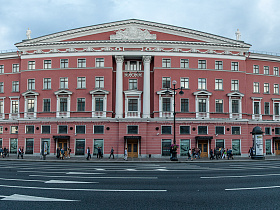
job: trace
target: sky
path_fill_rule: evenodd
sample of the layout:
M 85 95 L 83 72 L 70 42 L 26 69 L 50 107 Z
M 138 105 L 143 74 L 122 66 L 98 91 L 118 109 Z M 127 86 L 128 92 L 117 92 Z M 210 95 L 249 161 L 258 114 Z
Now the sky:
M 196 30 L 235 39 L 235 33 L 238 28 L 241 33 L 241 40 L 252 45 L 251 51 L 280 53 L 280 41 L 279 37 L 280 31 L 280 0 L 0 0 L 0 52 L 16 49 L 14 44 L 26 39 L 26 31 L 29 27 L 32 32 L 31 38 L 35 38 L 41 36 L 71 29 L 129 19 L 137 19 L 172 25 Z

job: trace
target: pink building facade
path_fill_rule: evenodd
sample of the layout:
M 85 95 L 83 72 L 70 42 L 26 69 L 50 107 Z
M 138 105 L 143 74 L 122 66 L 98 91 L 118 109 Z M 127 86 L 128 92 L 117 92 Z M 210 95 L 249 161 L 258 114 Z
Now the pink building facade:
M 23 147 L 26 154 L 39 155 L 46 144 L 49 155 L 55 155 L 57 148 L 71 148 L 73 155 L 85 155 L 87 147 L 95 154 L 100 146 L 105 157 L 109 157 L 112 146 L 117 156 L 122 157 L 127 147 L 129 157 L 165 157 L 170 155 L 170 145 L 174 143 L 174 101 L 176 114 L 175 131 L 178 157 L 186 157 L 189 148 L 200 148 L 204 157 L 208 157 L 211 149 L 218 147 L 232 149 L 235 155 L 246 156 L 253 143 L 251 132 L 255 126 L 261 127 L 264 132 L 263 142 L 265 155 L 280 155 L 280 111 L 279 78 L 280 56 L 252 53 L 248 52 L 251 45 L 237 39 L 232 39 L 190 29 L 146 21 L 132 19 L 69 30 L 31 39 L 30 37 L 16 44 L 18 52 L 0 53 L 0 147 L 9 149 L 11 153 L 16 153 L 19 147 Z M 179 90 L 173 92 L 174 87 Z M 182 90 L 185 94 L 178 94 Z

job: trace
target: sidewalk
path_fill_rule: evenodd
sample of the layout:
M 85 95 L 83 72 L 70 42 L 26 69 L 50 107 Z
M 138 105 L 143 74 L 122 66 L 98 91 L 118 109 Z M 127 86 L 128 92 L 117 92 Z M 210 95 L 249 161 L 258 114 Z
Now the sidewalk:
M 248 157 L 245 157 L 235 156 L 233 160 L 224 159 L 212 160 L 208 159 L 210 158 L 206 158 L 194 159 L 193 161 L 187 160 L 186 161 L 187 157 L 182 158 L 178 158 L 178 161 L 170 161 L 169 157 L 159 158 L 130 158 L 126 161 L 122 158 L 118 158 L 112 159 L 106 158 L 98 159 L 95 157 L 89 160 L 86 159 L 86 156 L 71 156 L 71 158 L 66 158 L 62 160 L 61 159 L 57 159 L 55 155 L 47 155 L 45 160 L 41 159 L 41 157 L 40 156 L 32 155 L 26 155 L 25 154 L 24 159 L 18 158 L 20 159 L 17 159 L 17 155 L 13 154 L 10 154 L 10 156 L 5 158 L 0 158 L 0 161 L 31 161 L 52 162 L 95 162 L 93 163 L 106 162 L 116 163 L 125 162 L 132 162 L 137 163 L 137 162 L 141 163 L 146 162 L 153 163 L 189 163 L 202 162 L 206 163 L 207 162 L 211 163 L 218 162 L 239 161 L 241 162 L 244 161 L 280 161 L 280 156 L 265 156 L 265 160 L 254 160 Z

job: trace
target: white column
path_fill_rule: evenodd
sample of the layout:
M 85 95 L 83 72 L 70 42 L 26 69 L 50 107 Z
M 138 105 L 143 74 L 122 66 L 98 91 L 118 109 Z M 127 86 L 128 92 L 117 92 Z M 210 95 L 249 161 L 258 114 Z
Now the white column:
M 151 56 L 143 56 L 144 70 L 143 93 L 143 118 L 150 118 L 150 68 Z
M 122 72 L 124 57 L 122 56 L 117 56 L 115 57 L 116 61 L 116 97 L 115 114 L 116 112 L 115 118 L 123 118 L 123 77 Z

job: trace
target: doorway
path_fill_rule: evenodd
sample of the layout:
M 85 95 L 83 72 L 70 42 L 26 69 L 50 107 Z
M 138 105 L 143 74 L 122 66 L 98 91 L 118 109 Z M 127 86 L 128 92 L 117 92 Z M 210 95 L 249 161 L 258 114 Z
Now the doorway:
M 138 158 L 138 140 L 136 139 L 127 139 L 127 145 L 128 157 L 134 158 Z
M 65 156 L 67 156 L 67 140 L 61 139 L 58 141 L 58 145 L 57 145 L 60 149 L 60 151 L 62 147 L 63 148 Z
M 198 140 L 198 148 L 199 148 L 201 152 L 200 157 L 208 157 L 208 140 Z
M 280 155 L 280 141 L 275 141 L 275 153 L 276 155 Z

